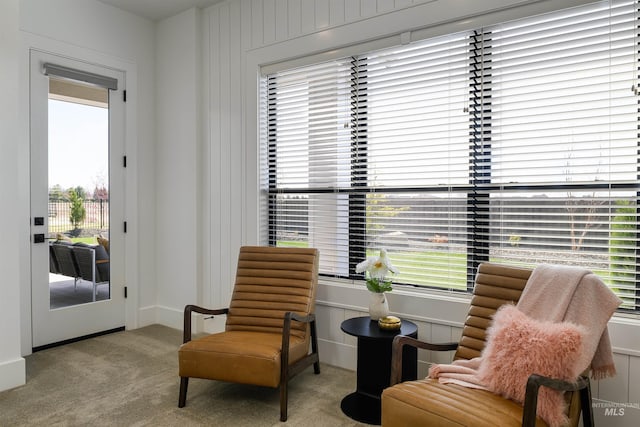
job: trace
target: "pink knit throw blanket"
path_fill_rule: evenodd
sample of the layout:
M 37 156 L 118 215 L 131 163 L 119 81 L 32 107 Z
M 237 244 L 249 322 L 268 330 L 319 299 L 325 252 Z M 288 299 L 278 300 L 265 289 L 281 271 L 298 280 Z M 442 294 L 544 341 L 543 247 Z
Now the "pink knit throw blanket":
M 533 319 L 557 322 L 570 322 L 584 327 L 588 332 L 584 344 L 584 351 L 577 362 L 580 372 L 591 370 L 592 378 L 599 379 L 615 375 L 615 366 L 607 326 L 608 321 L 622 301 L 594 274 L 587 270 L 581 268 L 553 265 L 540 265 L 532 273 L 517 305 L 518 309 Z M 469 360 L 458 360 L 450 364 L 433 365 L 429 371 L 429 378 L 438 378 L 441 383 L 454 383 L 473 388 L 487 389 L 476 376 L 482 362 L 482 356 Z

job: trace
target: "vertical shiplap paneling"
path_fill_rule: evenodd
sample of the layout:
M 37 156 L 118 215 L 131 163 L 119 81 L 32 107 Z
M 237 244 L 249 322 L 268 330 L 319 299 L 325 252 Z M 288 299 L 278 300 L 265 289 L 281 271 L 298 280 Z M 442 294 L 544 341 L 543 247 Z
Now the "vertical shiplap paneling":
M 301 27 L 302 18 L 301 14 L 302 14 L 301 0 L 288 0 L 287 6 L 288 8 L 287 14 L 288 22 L 288 34 L 289 38 L 293 38 L 297 37 L 302 34 L 302 25 Z
M 377 0 L 377 8 L 376 12 L 379 14 L 388 12 L 394 10 L 395 6 L 395 0 Z
M 253 20 L 254 18 L 253 1 L 251 0 L 240 1 L 241 11 L 241 19 L 240 23 L 241 33 L 241 56 L 244 57 L 244 53 L 254 47 L 253 34 Z M 242 70 L 235 70 L 239 73 L 242 73 Z
M 219 166 L 220 170 L 220 199 L 218 200 L 219 218 L 221 228 L 220 235 L 220 241 L 221 251 L 220 255 L 222 272 L 221 283 L 227 291 L 223 297 L 230 297 L 234 280 L 236 255 L 230 252 L 230 246 L 232 237 L 230 228 L 231 218 L 230 211 L 231 187 L 232 183 L 231 176 L 231 162 L 230 145 L 231 137 L 229 115 L 231 95 L 230 90 L 231 73 L 230 64 L 230 44 L 231 38 L 230 31 L 232 26 L 230 22 L 230 3 L 225 3 L 220 6 L 219 63 L 219 78 L 221 83 L 219 93 L 219 104 L 221 108 L 218 113 L 220 117 L 219 125 L 220 139 L 220 162 Z
M 418 363 L 417 378 L 418 380 L 423 379 L 424 379 L 428 376 L 428 372 L 431 366 L 432 366 L 431 363 L 424 362 L 422 356 L 426 350 L 420 349 L 418 351 Z
M 615 377 L 597 381 L 597 393 L 593 393 L 594 403 L 599 404 L 606 404 L 607 402 L 618 403 L 628 402 L 629 380 L 629 356 L 620 354 L 614 354 L 614 360 L 616 367 L 617 374 Z M 615 427 L 622 427 L 627 425 L 624 420 L 624 416 L 615 415 L 606 413 L 607 407 L 597 407 L 593 408 L 595 424 Z
M 202 40 L 201 49 L 202 65 L 201 72 L 202 84 L 201 108 L 202 120 L 200 124 L 200 156 L 198 160 L 198 165 L 201 169 L 201 201 L 198 207 L 203 213 L 199 224 L 202 228 L 200 235 L 200 256 L 199 265 L 202 294 L 197 303 L 212 308 L 212 268 L 210 260 L 212 259 L 211 249 L 211 229 L 214 217 L 211 211 L 211 169 L 210 165 L 211 155 L 211 130 L 208 104 L 211 87 L 211 75 L 210 71 L 211 57 L 211 36 L 210 32 L 212 26 L 211 17 L 208 11 L 203 11 L 201 19 L 202 31 Z
M 251 47 L 255 48 L 259 47 L 263 45 L 263 4 L 262 0 L 252 0 L 251 5 L 251 26 L 247 30 L 251 31 Z
M 451 342 L 451 327 L 444 325 L 432 324 L 431 329 L 431 343 L 444 343 Z M 453 352 L 431 351 L 431 361 L 434 363 L 451 363 L 453 355 Z
M 625 421 L 628 421 L 628 425 L 640 426 L 640 409 L 637 408 L 640 406 L 640 357 L 634 356 L 630 356 L 629 371 L 630 384 L 629 385 L 629 398 L 628 402 L 636 406 L 636 407 L 625 412 Z
M 329 25 L 333 27 L 333 26 L 342 25 L 345 21 L 345 0 L 330 0 L 329 7 Z
M 251 27 L 251 48 L 256 48 L 277 42 L 283 41 L 320 30 L 357 21 L 377 15 L 410 6 L 412 0 L 250 0 Z
M 615 377 L 602 380 L 599 381 L 598 393 L 597 398 L 618 402 L 626 402 L 628 398 L 629 382 L 629 356 L 620 354 L 614 353 L 614 360 L 617 373 Z
M 345 343 L 347 335 L 340 328 L 342 323 L 345 319 L 345 310 L 340 308 L 330 308 L 317 315 L 318 319 L 318 326 L 321 323 L 326 323 L 326 327 L 319 327 L 319 331 L 321 330 L 324 332 L 322 336 L 326 338 L 327 340 L 340 343 Z M 353 344 L 351 341 L 349 344 Z
M 243 69 L 242 62 L 243 49 L 242 42 L 243 33 L 242 28 L 241 7 L 238 2 L 231 2 L 229 12 L 229 27 L 230 35 L 228 39 L 229 47 L 229 77 L 230 81 L 229 104 L 229 138 L 226 142 L 230 156 L 229 207 L 228 212 L 230 224 L 229 228 L 231 237 L 228 244 L 231 262 L 230 290 L 234 282 L 239 249 L 242 243 L 243 229 L 243 193 L 242 189 L 244 161 L 242 146 L 238 141 L 242 141 L 242 116 L 243 106 L 242 79 L 243 73 L 238 71 Z
M 365 18 L 370 17 L 376 15 L 377 11 L 377 4 L 376 0 L 360 0 L 360 18 Z
M 413 321 L 418 327 L 418 339 L 423 341 L 430 342 L 431 342 L 431 323 L 422 321 Z
M 275 0 L 263 0 L 263 37 L 262 44 L 267 45 L 275 42 L 276 38 L 276 7 Z
M 450 342 L 460 342 L 461 338 L 462 338 L 463 328 L 461 327 L 451 327 L 451 333 Z
M 336 309 L 335 308 L 328 306 L 316 304 L 315 312 L 316 316 L 316 323 L 318 338 L 322 340 L 325 340 L 333 342 L 338 342 L 338 339 L 331 339 L 331 329 L 336 327 L 332 325 L 329 319 L 331 318 L 331 311 Z
M 288 25 L 289 25 L 287 0 L 276 0 L 275 17 L 276 21 L 275 26 L 276 33 L 275 35 L 276 41 L 283 41 L 288 39 L 289 35 Z
M 301 0 L 301 30 L 302 34 L 307 34 L 311 33 L 315 31 L 315 5 L 314 0 Z
M 330 24 L 329 0 L 315 0 L 315 30 L 328 28 Z
M 424 378 L 427 374 L 426 372 L 431 364 L 432 356 L 432 352 L 428 350 L 420 349 L 418 352 L 418 378 Z M 431 324 L 427 322 L 421 321 L 412 321 L 417 324 L 418 330 L 418 339 L 427 342 L 431 342 Z
M 344 310 L 343 319 L 344 320 L 355 317 L 367 316 L 369 312 L 362 312 L 354 310 Z M 349 345 L 357 346 L 357 338 L 353 336 L 346 334 L 341 331 L 343 337 L 342 342 Z
M 361 13 L 360 9 L 361 9 L 360 1 L 356 0 L 345 0 L 345 22 L 352 22 L 356 21 L 361 18 Z
M 206 242 L 210 247 L 211 282 L 209 283 L 211 300 L 208 306 L 215 307 L 223 306 L 223 287 L 216 284 L 224 283 L 221 276 L 221 249 L 219 243 L 221 239 L 221 228 L 219 203 L 220 199 L 220 112 L 221 108 L 219 93 L 222 85 L 220 79 L 220 7 L 209 9 L 209 44 L 210 52 L 208 68 L 210 85 L 209 98 L 206 103 L 209 122 L 210 138 L 208 142 L 210 156 L 208 160 L 210 172 L 209 176 L 210 200 L 209 209 L 211 213 L 210 236 L 210 242 Z

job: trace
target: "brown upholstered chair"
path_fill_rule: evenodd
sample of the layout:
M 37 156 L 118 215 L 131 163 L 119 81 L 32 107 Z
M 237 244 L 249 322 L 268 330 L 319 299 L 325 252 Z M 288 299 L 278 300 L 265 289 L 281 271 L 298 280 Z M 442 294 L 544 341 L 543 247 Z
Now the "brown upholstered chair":
M 403 336 L 396 337 L 393 342 L 391 386 L 382 392 L 382 425 L 386 427 L 407 426 L 521 426 L 546 426 L 545 422 L 536 416 L 537 391 L 541 385 L 565 391 L 568 402 L 570 426 L 577 426 L 582 411 L 584 426 L 593 426 L 589 377 L 581 377 L 575 384 L 536 375 L 529 377 L 524 406 L 488 391 L 468 388 L 454 384 L 440 384 L 438 380 L 428 379 L 400 383 L 403 345 L 407 345 L 434 351 L 455 351 L 454 360 L 478 357 L 485 345 L 485 333 L 496 310 L 505 303 L 517 303 L 532 271 L 527 269 L 485 263 L 480 265 L 468 315 L 464 325 L 461 339 L 458 343 L 432 344 Z
M 289 379 L 312 364 L 316 375 L 320 373 L 314 308 L 318 273 L 319 253 L 317 249 L 264 247 L 242 247 L 239 255 L 236 280 L 229 308 L 214 310 L 188 305 L 184 313 L 184 343 L 179 350 L 179 373 L 181 380 L 178 406 L 182 408 L 185 404 L 189 377 L 200 378 L 271 387 L 280 389 L 280 421 L 287 421 L 287 387 Z M 227 314 L 225 331 L 193 340 L 191 336 L 191 312 L 213 315 Z

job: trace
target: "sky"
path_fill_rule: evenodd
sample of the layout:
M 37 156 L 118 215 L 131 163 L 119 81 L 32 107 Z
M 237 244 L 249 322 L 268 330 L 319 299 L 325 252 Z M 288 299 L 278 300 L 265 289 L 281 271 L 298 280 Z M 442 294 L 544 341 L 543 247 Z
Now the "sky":
M 49 99 L 49 160 L 48 171 L 50 188 L 57 184 L 61 186 L 63 190 L 73 187 L 81 186 L 91 193 L 96 186 L 108 186 L 108 109 L 99 107 L 90 106 Z

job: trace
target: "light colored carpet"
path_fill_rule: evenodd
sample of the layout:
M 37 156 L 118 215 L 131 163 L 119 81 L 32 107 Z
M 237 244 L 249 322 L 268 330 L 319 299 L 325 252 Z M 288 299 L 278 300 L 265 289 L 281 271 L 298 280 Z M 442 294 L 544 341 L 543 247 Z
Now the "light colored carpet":
M 285 424 L 279 421 L 279 391 L 274 389 L 195 379 L 190 380 L 186 407 L 177 408 L 179 381 L 177 373 L 177 350 L 181 342 L 181 331 L 157 325 L 135 330 L 119 332 L 37 352 L 27 357 L 27 385 L 0 393 L 0 426 L 37 426 L 44 425 L 67 426 L 274 426 L 365 426 L 344 415 L 340 408 L 340 399 L 355 389 L 355 373 L 323 364 L 320 375 L 314 375 L 311 367 L 291 380 L 289 395 L 289 419 Z

